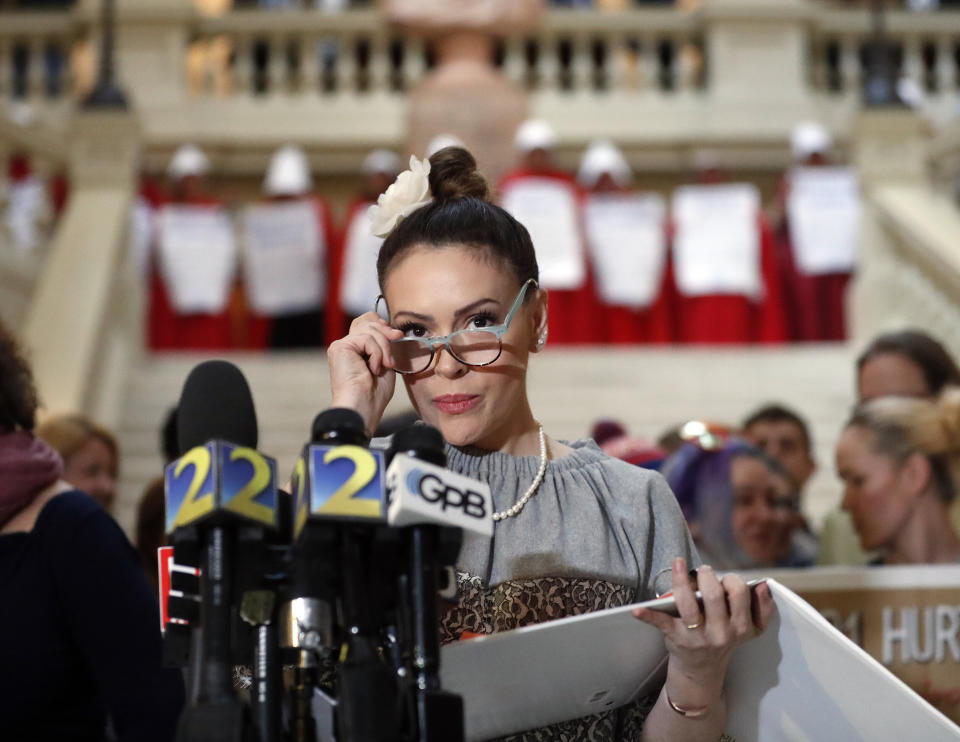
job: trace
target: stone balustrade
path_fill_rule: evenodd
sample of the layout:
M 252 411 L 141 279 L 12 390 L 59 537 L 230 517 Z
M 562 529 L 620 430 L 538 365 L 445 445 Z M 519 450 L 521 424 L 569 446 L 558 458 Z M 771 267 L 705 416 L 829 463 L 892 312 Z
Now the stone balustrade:
M 622 12 L 575 9 L 549 11 L 538 33 L 504 38 L 496 46 L 495 61 L 509 79 L 530 92 L 531 111 L 552 120 L 570 153 L 595 136 L 612 136 L 622 143 L 636 166 L 663 169 L 687 168 L 694 148 L 720 148 L 721 164 L 774 170 L 786 164 L 788 130 L 798 119 L 815 118 L 827 123 L 842 144 L 847 143 L 862 93 L 871 28 L 868 9 L 841 9 L 811 0 L 706 0 L 696 12 L 646 6 Z M 308 10 L 237 9 L 214 17 L 200 14 L 185 0 L 120 0 L 118 14 L 118 70 L 140 111 L 148 153 L 160 162 L 179 141 L 192 140 L 224 153 L 214 164 L 228 173 L 260 170 L 270 147 L 296 140 L 315 152 L 318 171 L 351 172 L 370 146 L 403 147 L 405 95 L 435 63 L 430 43 L 387 26 L 377 10 L 369 8 L 330 13 Z M 44 111 L 77 91 L 89 75 L 76 67 L 97 30 L 92 6 L 82 2 L 72 11 L 41 13 L 3 12 L 0 24 L 0 102 L 25 101 Z M 898 68 L 936 126 L 955 113 L 960 65 L 960 11 L 917 13 L 893 9 L 886 21 Z

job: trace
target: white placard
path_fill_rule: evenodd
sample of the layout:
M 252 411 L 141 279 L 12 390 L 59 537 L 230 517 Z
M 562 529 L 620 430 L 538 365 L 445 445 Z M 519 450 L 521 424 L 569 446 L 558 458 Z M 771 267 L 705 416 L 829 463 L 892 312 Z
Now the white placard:
M 684 185 L 674 192 L 672 206 L 676 229 L 673 250 L 677 287 L 681 294 L 688 297 L 711 295 L 738 295 L 757 300 L 764 294 L 760 266 L 760 240 L 757 221 L 760 205 L 760 192 L 751 184 Z
M 130 212 L 129 255 L 131 269 L 139 281 L 146 278 L 149 271 L 151 255 L 151 249 L 155 239 L 156 212 L 152 205 L 143 196 L 136 196 Z
M 594 194 L 588 197 L 584 210 L 585 230 L 599 295 L 605 304 L 644 308 L 650 306 L 657 298 L 662 283 L 667 247 L 664 227 L 666 212 L 665 200 L 658 194 Z
M 254 311 L 262 315 L 275 316 L 315 309 L 321 306 L 325 297 L 326 275 L 324 260 L 327 248 L 324 231 L 320 228 L 318 210 L 310 200 L 255 204 L 244 209 L 242 236 L 245 286 L 249 302 Z
M 371 224 L 366 207 L 356 210 L 348 226 L 345 240 L 340 291 L 340 305 L 343 310 L 353 317 L 372 310 L 377 297 L 380 293 L 376 265 L 379 252 L 383 239 L 372 234 Z
M 160 268 L 174 309 L 180 314 L 203 313 L 219 313 L 226 307 L 236 270 L 237 251 L 231 222 L 224 208 L 213 206 L 167 205 L 160 210 L 158 229 Z
M 586 280 L 585 251 L 580 227 L 577 195 L 573 185 L 556 179 L 531 176 L 510 181 L 504 188 L 502 196 L 502 207 L 526 227 L 530 234 L 536 253 L 540 277 L 540 286 L 544 288 L 570 290 L 580 288 Z
M 787 205 L 788 224 L 794 257 L 799 271 L 806 275 L 816 275 L 851 272 L 855 266 L 859 247 L 861 204 L 858 179 L 852 169 L 844 167 L 818 167 L 814 168 L 797 168 L 790 172 Z
M 11 243 L 16 252 L 21 253 L 29 252 L 38 247 L 41 237 L 40 223 L 46 207 L 46 195 L 44 183 L 35 176 L 31 175 L 23 179 L 9 182 L 7 186 L 7 205 L 5 217 L 6 226 L 11 238 Z

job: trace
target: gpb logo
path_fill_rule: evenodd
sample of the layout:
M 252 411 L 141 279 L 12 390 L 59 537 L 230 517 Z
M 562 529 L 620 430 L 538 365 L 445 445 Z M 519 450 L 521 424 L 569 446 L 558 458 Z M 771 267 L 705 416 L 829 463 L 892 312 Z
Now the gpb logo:
M 442 510 L 446 511 L 448 507 L 462 510 L 465 515 L 479 519 L 487 518 L 484 498 L 480 493 L 468 490 L 463 491 L 444 482 L 436 475 L 413 469 L 408 473 L 406 483 L 409 491 L 415 493 L 428 503 L 442 503 Z

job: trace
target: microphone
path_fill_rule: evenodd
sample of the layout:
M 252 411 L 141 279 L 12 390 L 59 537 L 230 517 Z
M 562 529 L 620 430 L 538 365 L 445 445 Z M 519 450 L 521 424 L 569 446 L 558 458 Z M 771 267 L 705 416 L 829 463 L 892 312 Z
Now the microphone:
M 254 450 L 258 440 L 256 416 L 250 389 L 241 371 L 229 362 L 218 360 L 198 364 L 186 378 L 178 407 L 178 443 L 182 455 L 165 469 L 166 529 L 174 544 L 177 563 L 195 564 L 196 559 L 180 558 L 180 553 L 201 552 L 201 591 L 200 622 L 202 631 L 199 674 L 195 679 L 197 704 L 184 712 L 177 738 L 183 740 L 239 740 L 249 733 L 250 720 L 233 692 L 232 674 L 233 625 L 236 582 L 249 582 L 250 561 L 261 555 L 259 550 L 266 534 L 279 531 L 279 495 L 276 487 L 276 461 Z M 242 570 L 237 562 L 238 541 L 245 545 L 238 553 L 246 556 Z
M 330 603 L 337 602 L 342 642 L 341 661 L 338 665 L 337 739 L 343 742 L 391 742 L 398 738 L 397 679 L 394 670 L 384 662 L 379 652 L 382 605 L 375 590 L 380 564 L 385 568 L 391 563 L 381 557 L 385 542 L 389 542 L 386 525 L 386 496 L 384 484 L 384 453 L 370 450 L 362 419 L 353 409 L 335 408 L 319 413 L 312 426 L 311 439 L 297 463 L 295 475 L 295 595 L 312 601 L 301 605 L 301 613 L 320 618 L 308 632 L 301 624 L 301 667 L 307 681 L 298 684 L 294 714 L 296 728 L 309 723 L 300 719 L 306 715 L 305 702 L 311 659 L 302 647 L 308 645 L 329 650 L 332 640 Z M 310 736 L 299 730 L 296 735 Z
M 444 440 L 438 429 L 418 423 L 400 431 L 394 437 L 389 455 L 392 460 L 386 474 L 390 499 L 387 522 L 403 529 L 405 571 L 400 579 L 401 590 L 408 598 L 403 602 L 408 612 L 404 617 L 406 654 L 410 661 L 408 693 L 412 695 L 417 739 L 423 742 L 438 740 L 461 742 L 464 738 L 463 702 L 461 697 L 441 690 L 439 677 L 440 657 L 437 608 L 438 568 L 454 565 L 460 551 L 463 529 L 489 537 L 493 534 L 492 503 L 489 485 L 445 469 L 446 457 Z M 451 587 L 455 590 L 455 578 L 451 578 Z

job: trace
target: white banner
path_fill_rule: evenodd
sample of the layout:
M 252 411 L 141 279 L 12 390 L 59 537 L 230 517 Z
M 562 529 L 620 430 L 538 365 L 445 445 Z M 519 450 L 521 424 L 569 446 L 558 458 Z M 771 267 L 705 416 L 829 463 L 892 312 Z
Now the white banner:
M 141 196 L 137 196 L 131 208 L 129 232 L 129 256 L 131 269 L 138 280 L 146 280 L 149 274 L 151 251 L 156 235 L 156 211 L 149 202 Z
M 760 241 L 757 221 L 760 205 L 760 192 L 751 184 L 720 184 L 716 185 L 695 185 L 679 187 L 673 194 L 673 212 L 676 228 L 673 250 L 677 285 L 681 295 L 692 297 L 716 294 L 745 296 L 756 300 L 762 297 L 763 290 L 760 266 Z
M 530 176 L 507 183 L 502 195 L 502 206 L 528 229 L 536 252 L 540 275 L 540 286 L 547 289 L 576 289 L 581 287 L 586 279 L 585 251 L 580 228 L 576 191 L 573 185 L 555 179 Z
M 357 316 L 373 309 L 377 297 L 380 293 L 376 266 L 377 258 L 383 239 L 371 234 L 371 222 L 366 208 L 356 210 L 348 226 L 345 239 L 340 292 L 340 307 L 351 316 Z
M 662 283 L 667 247 L 664 227 L 666 212 L 665 200 L 658 194 L 625 193 L 621 194 L 595 194 L 588 197 L 584 211 L 585 229 L 588 247 L 594 267 L 598 293 L 604 303 L 639 308 L 648 307 L 656 300 Z
M 158 231 L 160 267 L 173 307 L 179 314 L 206 313 L 214 314 L 223 311 L 227 304 L 236 269 L 237 251 L 231 222 L 226 211 L 222 207 L 181 205 L 167 205 L 160 210 Z
M 261 315 L 276 316 L 319 308 L 324 301 L 326 284 L 325 257 L 327 248 L 324 231 L 320 228 L 318 211 L 313 202 L 306 200 L 285 202 L 254 204 L 244 209 L 242 237 L 244 265 L 244 281 L 248 299 L 253 310 Z
M 852 169 L 844 167 L 795 168 L 790 172 L 787 205 L 788 223 L 792 247 L 798 270 L 805 275 L 851 272 L 855 266 L 859 247 L 861 204 L 858 179 Z
M 38 177 L 31 175 L 21 180 L 8 182 L 6 191 L 7 205 L 5 217 L 6 227 L 10 235 L 12 246 L 17 253 L 27 253 L 38 247 L 41 239 L 40 224 L 44 217 L 47 206 L 45 185 Z

